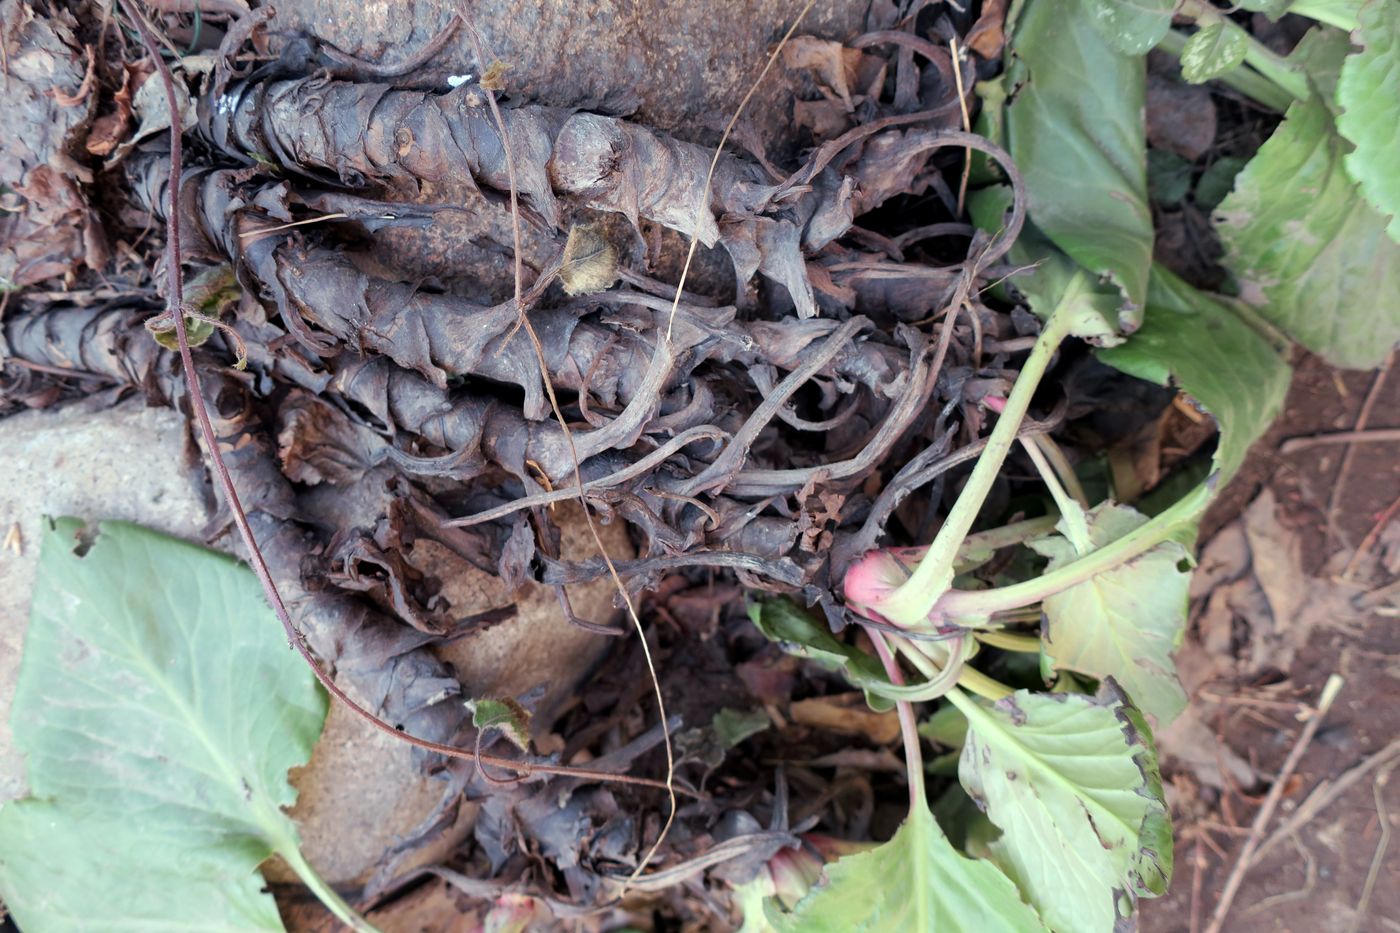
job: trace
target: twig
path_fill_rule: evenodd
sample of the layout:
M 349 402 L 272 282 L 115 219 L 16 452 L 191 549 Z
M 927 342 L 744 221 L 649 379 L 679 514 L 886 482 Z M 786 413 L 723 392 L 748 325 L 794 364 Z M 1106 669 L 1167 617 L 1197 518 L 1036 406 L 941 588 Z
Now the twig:
M 1326 543 L 1330 544 L 1338 527 L 1334 520 L 1346 486 L 1355 452 L 1354 444 L 1348 443 L 1334 484 L 1328 501 Z M 1377 372 L 1365 398 L 1353 430 L 1359 432 L 1364 431 L 1372 410 L 1381 393 L 1395 356 L 1393 348 Z
M 1205 933 L 1220 933 L 1225 919 L 1271 818 L 1283 794 L 1284 789 L 1311 742 L 1344 683 L 1343 678 L 1335 673 L 1330 676 L 1322 689 L 1316 709 L 1304 727 L 1271 787 L 1251 826 L 1250 834 L 1242 847 Z
M 1346 564 L 1340 576 L 1341 581 L 1349 582 L 1361 562 L 1375 544 L 1383 530 L 1395 517 L 1400 510 L 1400 498 L 1397 498 L 1386 508 L 1377 521 L 1369 531 Z
M 972 132 L 961 67 L 961 56 L 956 37 L 949 40 L 953 68 L 961 113 L 963 131 L 968 133 Z M 959 186 L 956 215 L 960 218 L 963 214 L 971 167 L 972 150 L 969 146 L 964 153 L 964 164 Z
M 670 343 L 674 321 L 697 246 L 696 231 L 700 228 L 700 212 L 710 210 L 711 185 L 716 168 L 728 140 L 744 109 L 783 49 L 817 0 L 807 0 L 800 12 L 774 49 L 726 125 L 709 166 L 702 192 L 702 202 L 697 206 L 696 215 L 689 237 L 689 244 L 685 261 L 682 268 L 667 324 L 666 339 Z
M 1350 933 L 1358 933 L 1368 910 L 1370 901 L 1389 845 L 1391 833 L 1389 815 L 1384 801 L 1383 788 L 1388 782 L 1390 768 L 1376 776 L 1372 786 L 1373 794 L 1380 830 L 1380 837 L 1372 859 L 1369 868 L 1350 928 Z
M 531 343 L 551 408 L 570 450 L 575 490 L 589 531 L 639 638 L 647 668 L 650 675 L 662 727 L 667 768 L 665 782 L 669 803 L 667 817 L 656 839 L 623 887 L 640 877 L 666 838 L 675 819 L 678 806 L 674 781 L 676 764 L 664 698 L 649 644 L 635 606 L 601 537 L 593 517 L 582 476 L 580 460 L 574 437 L 558 401 L 540 340 L 526 312 L 523 300 L 522 241 L 518 204 L 518 194 L 512 148 L 493 90 L 483 87 L 489 107 L 501 136 L 507 164 L 515 251 L 515 299 L 518 310 L 517 326 L 523 326 Z M 483 41 L 474 24 L 466 20 L 467 31 L 479 60 L 484 64 L 485 52 Z
M 172 77 L 156 47 L 156 41 L 129 0 L 119 0 L 124 12 L 133 20 L 166 88 L 172 114 L 170 171 L 167 270 L 168 280 L 167 311 L 173 317 L 190 404 L 196 416 L 216 480 L 228 506 L 265 595 L 283 627 L 291 647 L 298 651 L 326 690 L 374 728 L 401 741 L 449 757 L 474 761 L 479 757 L 472 751 L 425 740 L 401 731 L 358 704 L 323 671 L 301 633 L 295 628 L 254 536 L 228 470 L 210 420 L 190 348 L 183 314 L 175 313 L 183 303 L 183 285 L 179 244 L 179 204 L 182 168 L 181 125 Z M 529 775 L 550 775 L 664 788 L 663 782 L 602 771 L 529 763 L 482 754 L 480 760 L 491 765 Z
M 1204 857 L 1202 851 L 1202 841 L 1203 833 L 1198 833 L 1196 837 L 1193 854 L 1193 872 L 1190 897 L 1189 928 L 1189 933 L 1199 933 L 1201 920 L 1200 911 L 1203 882 Z
M 269 227 L 254 227 L 239 233 L 238 237 L 242 239 L 257 237 L 298 227 L 338 219 L 344 219 L 349 216 L 343 212 L 336 212 Z
M 1304 863 L 1304 883 L 1302 888 L 1283 892 L 1266 897 L 1251 905 L 1242 912 L 1243 917 L 1253 916 L 1267 911 L 1284 904 L 1309 897 L 1316 888 L 1318 873 L 1317 862 L 1312 854 L 1296 836 L 1289 837 Z
M 1305 437 L 1290 438 L 1282 443 L 1279 448 L 1279 454 L 1290 454 L 1317 446 L 1362 443 L 1391 443 L 1400 442 L 1400 429 L 1394 428 L 1355 430 L 1323 433 Z
M 1256 862 L 1263 858 L 1280 840 L 1295 833 L 1374 769 L 1400 757 L 1400 739 L 1394 739 L 1389 744 L 1373 754 L 1331 782 L 1322 782 L 1304 801 L 1289 819 L 1278 828 L 1258 848 L 1255 858 Z

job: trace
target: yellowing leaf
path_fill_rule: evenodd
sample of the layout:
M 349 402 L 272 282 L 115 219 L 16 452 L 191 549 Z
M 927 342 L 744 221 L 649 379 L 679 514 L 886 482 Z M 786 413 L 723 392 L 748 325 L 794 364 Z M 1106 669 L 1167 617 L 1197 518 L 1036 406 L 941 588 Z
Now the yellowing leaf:
M 1295 340 L 1339 366 L 1370 369 L 1380 362 L 1400 337 L 1400 246 L 1385 232 L 1388 221 L 1364 202 L 1342 163 L 1350 145 L 1336 133 L 1330 111 L 1319 97 L 1292 104 L 1285 120 L 1236 179 L 1235 188 L 1216 212 L 1216 228 L 1227 250 L 1225 263 L 1238 279 L 1242 299 Z
M 1161 894 L 1166 888 L 1172 869 L 1171 835 L 1154 748 L 1139 716 L 1110 682 L 1096 698 L 1078 694 L 1033 694 L 1022 690 L 990 707 L 956 692 L 948 696 L 967 716 L 969 728 L 959 767 L 961 782 L 1003 834 L 990 845 L 997 862 L 1014 878 L 1050 927 L 1060 933 L 1111 933 L 1130 913 L 1134 897 Z
M 1115 677 L 1138 707 L 1154 716 L 1164 726 L 1178 715 L 1187 701 L 1170 656 L 1184 635 L 1190 572 L 1181 568 L 1190 558 L 1182 544 L 1168 539 L 1126 564 L 1094 576 L 1045 599 L 1043 609 L 1047 622 L 1043 643 L 1043 660 L 1051 670 L 1069 670 L 1099 678 Z M 1088 512 L 1090 539 L 1096 550 L 1122 537 L 1148 520 L 1127 506 L 1105 503 Z M 1066 538 L 1057 535 L 1030 544 L 1036 551 L 1050 558 L 1047 574 L 1081 557 Z

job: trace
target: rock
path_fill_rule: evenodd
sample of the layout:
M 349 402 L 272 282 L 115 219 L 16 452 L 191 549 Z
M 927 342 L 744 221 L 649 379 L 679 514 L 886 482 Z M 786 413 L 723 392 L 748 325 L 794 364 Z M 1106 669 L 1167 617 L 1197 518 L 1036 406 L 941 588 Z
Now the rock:
M 1147 140 L 1152 147 L 1167 150 L 1193 162 L 1200 158 L 1214 143 L 1217 125 L 1216 109 L 1209 90 L 1204 86 L 1186 84 L 1160 74 L 1148 74 L 1146 91 L 1147 103 Z
M 332 884 L 363 885 L 387 851 L 431 813 L 441 798 L 442 784 L 422 776 L 413 760 L 413 748 L 369 726 L 348 708 L 333 704 L 325 731 L 306 768 L 294 769 L 291 780 L 301 793 L 292 813 L 302 831 L 302 851 L 317 870 Z M 516 603 L 516 617 L 439 649 L 438 654 L 454 666 L 467 694 L 477 698 L 526 696 L 543 687 L 531 724 L 537 736 L 548 730 L 555 712 L 607 649 L 610 639 L 581 630 L 565 621 L 551 588 L 529 585 L 513 595 L 498 578 L 483 572 L 432 541 L 418 541 L 412 556 L 416 567 L 443 580 L 442 594 L 451 601 L 455 614 L 468 615 Z M 614 618 L 612 581 L 606 578 L 569 589 L 575 614 L 604 625 Z M 399 871 L 445 858 L 471 831 L 477 808 L 464 805 L 453 825 L 400 866 Z M 594 556 L 597 549 L 576 505 L 562 502 L 554 515 L 561 527 L 563 556 L 578 559 Z M 622 525 L 598 526 L 613 559 L 629 559 L 634 553 Z M 270 881 L 295 881 L 290 869 L 276 859 L 263 867 Z

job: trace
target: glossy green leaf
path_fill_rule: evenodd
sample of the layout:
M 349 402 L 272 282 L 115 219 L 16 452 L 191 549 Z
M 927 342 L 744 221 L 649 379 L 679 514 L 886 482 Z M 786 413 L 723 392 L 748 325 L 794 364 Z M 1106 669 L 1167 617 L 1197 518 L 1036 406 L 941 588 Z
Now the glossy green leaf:
M 1242 29 L 1229 20 L 1221 19 L 1201 28 L 1189 38 L 1180 56 L 1182 75 L 1188 82 L 1199 84 L 1233 70 L 1243 62 L 1248 48 L 1248 37 Z
M 1164 727 L 1184 709 L 1187 697 L 1177 677 L 1171 655 L 1184 636 L 1190 573 L 1181 566 L 1189 564 L 1189 555 L 1181 543 L 1168 539 L 1130 562 L 1081 582 L 1047 598 L 1042 605 L 1046 623 L 1041 654 L 1048 670 L 1070 670 L 1097 678 L 1115 677 L 1138 707 L 1155 716 Z M 1149 521 L 1130 507 L 1105 502 L 1088 513 L 1090 540 L 1097 550 Z M 1031 543 L 1031 547 L 1050 560 L 1045 571 L 1051 572 L 1081 557 L 1067 538 L 1057 535 Z
M 939 828 L 927 806 L 918 805 L 890 841 L 870 851 L 842 858 L 826 868 L 827 880 L 799 902 L 789 914 L 770 902 L 766 905 L 770 924 L 783 933 L 908 933 L 912 931 L 938 931 L 942 933 L 1014 933 L 1046 930 L 1034 911 L 1022 901 L 1012 881 L 990 862 L 970 859 L 957 852 Z
M 326 700 L 304 662 L 288 648 L 281 628 L 265 604 L 256 578 L 233 559 L 126 523 L 106 522 L 84 554 L 75 549 L 82 522 L 65 517 L 45 533 L 12 718 L 16 747 L 25 755 L 31 796 L 0 809 L 0 895 L 26 933 L 93 929 L 166 930 L 281 930 L 279 914 L 256 869 L 274 850 L 302 869 L 295 826 L 282 810 L 296 799 L 286 771 L 307 761 L 325 720 Z
M 996 859 L 1017 883 L 1051 928 L 1062 933 L 1111 933 L 1130 912 L 1136 896 L 1152 896 L 1165 891 L 1172 869 L 1171 833 L 1152 738 L 1137 713 L 1110 681 L 1095 698 L 1079 694 L 1033 694 L 1022 690 L 993 705 L 950 695 L 968 716 L 969 730 L 960 765 L 961 782 L 1003 834 L 990 845 Z
M 1330 111 L 1318 97 L 1292 104 L 1285 120 L 1237 178 L 1234 190 L 1216 212 L 1216 228 L 1227 250 L 1225 262 L 1237 279 L 1243 300 L 1285 333 L 1337 366 L 1374 368 L 1400 337 L 1400 246 L 1386 234 L 1387 221 L 1363 201 L 1342 162 L 1350 145 L 1335 132 Z
M 1268 339 L 1245 323 L 1241 315 L 1250 313 L 1231 301 L 1196 290 L 1162 267 L 1155 267 L 1152 276 L 1146 316 L 1142 328 L 1119 347 L 1098 351 L 1101 360 L 1138 378 L 1164 385 L 1174 382 L 1198 401 L 1216 420 L 1222 433 L 1214 457 L 1220 486 L 1239 470 L 1252 443 L 1264 433 L 1281 411 L 1292 373 L 1282 354 Z
M 1400 4 L 1390 0 L 1375 0 L 1359 10 L 1360 28 L 1353 36 L 1364 47 L 1360 53 L 1346 57 L 1337 86 L 1337 101 L 1343 109 L 1337 119 L 1338 129 L 1356 148 L 1344 158 L 1351 176 L 1356 179 L 1367 202 L 1383 216 L 1389 216 L 1388 232 L 1393 241 L 1400 242 Z
M 882 711 L 893 708 L 893 702 L 876 695 L 872 690 L 891 687 L 879 660 L 836 639 L 826 627 L 786 598 L 769 598 L 752 601 L 748 610 L 751 621 L 769 639 L 778 643 L 787 653 L 814 661 L 830 669 L 842 671 L 853 684 L 865 690 L 868 703 L 875 709 Z
M 1139 322 L 1147 288 L 1154 232 L 1146 195 L 1145 78 L 1144 57 L 1126 54 L 1113 47 L 1097 29 L 1086 0 L 1027 0 L 1012 38 L 1014 57 L 1008 56 L 1008 84 L 1016 89 L 1004 120 L 1009 151 L 1026 180 L 1030 219 L 1045 236 L 1078 264 L 1112 282 L 1121 291 L 1114 326 L 1130 332 Z
M 1169 29 L 1176 0 L 1089 0 L 1088 6 L 1099 32 L 1118 50 L 1128 55 L 1142 55 L 1157 45 Z

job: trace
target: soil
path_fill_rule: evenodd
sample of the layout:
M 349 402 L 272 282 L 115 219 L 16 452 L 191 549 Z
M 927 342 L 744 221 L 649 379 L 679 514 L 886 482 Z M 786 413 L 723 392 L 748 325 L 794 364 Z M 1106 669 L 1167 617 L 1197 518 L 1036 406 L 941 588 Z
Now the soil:
M 1311 632 L 1288 668 L 1248 681 L 1218 681 L 1196 694 L 1192 707 L 1205 712 L 1221 746 L 1241 755 L 1260 776 L 1254 787 L 1233 787 L 1209 803 L 1189 791 L 1190 777 L 1167 775 L 1183 794 L 1176 801 L 1177 877 L 1167 898 L 1144 905 L 1143 930 L 1154 933 L 1202 930 L 1236 861 L 1263 795 L 1301 731 L 1293 703 L 1312 704 L 1331 673 L 1345 677 L 1344 689 L 1288 782 L 1275 819 L 1262 833 L 1266 839 L 1316 790 L 1383 754 L 1382 763 L 1254 863 L 1236 897 L 1224 929 L 1241 932 L 1400 930 L 1400 857 L 1389 843 L 1390 829 L 1400 821 L 1400 784 L 1387 780 L 1398 762 L 1393 743 L 1400 730 L 1400 636 L 1392 600 L 1374 610 L 1338 614 Z M 1376 526 L 1379 516 L 1400 497 L 1400 463 L 1391 444 L 1355 444 L 1350 465 L 1342 474 L 1345 446 L 1318 446 L 1285 454 L 1279 449 L 1285 440 L 1353 428 L 1375 374 L 1331 369 L 1315 357 L 1305 356 L 1298 364 L 1284 414 L 1252 452 L 1249 461 L 1207 516 L 1202 538 L 1204 546 L 1263 493 L 1276 498 L 1279 525 L 1296 539 L 1303 571 L 1324 583 Z M 1394 427 L 1400 407 L 1400 382 L 1391 375 L 1376 397 L 1369 428 Z M 1374 591 L 1396 581 L 1378 567 L 1364 589 Z M 1364 915 L 1358 909 L 1372 873 L 1370 900 Z M 1248 651 L 1247 631 L 1232 646 L 1238 655 Z M 1200 692 L 1230 698 L 1223 705 L 1200 697 Z

